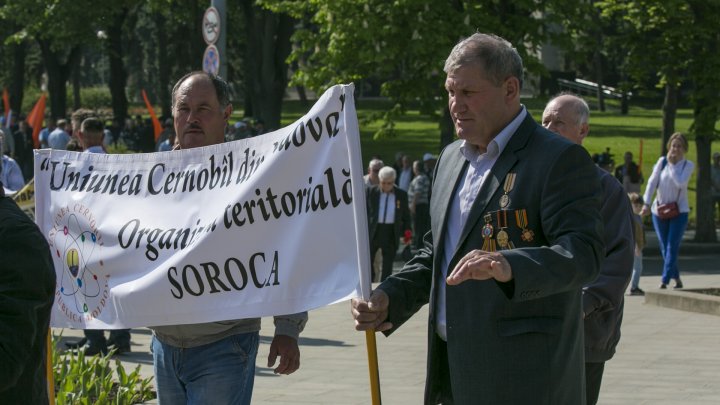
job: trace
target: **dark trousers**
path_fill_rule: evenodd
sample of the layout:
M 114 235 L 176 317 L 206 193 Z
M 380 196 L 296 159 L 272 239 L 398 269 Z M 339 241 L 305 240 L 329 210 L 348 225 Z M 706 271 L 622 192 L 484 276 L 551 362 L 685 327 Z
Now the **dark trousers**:
M 413 218 L 413 224 L 414 232 L 413 243 L 415 248 L 419 249 L 423 247 L 423 238 L 426 233 L 430 230 L 430 223 L 429 204 L 416 204 L 414 217 Z
M 449 371 L 449 361 L 447 351 L 447 343 L 438 337 L 436 337 L 437 344 L 436 357 L 437 370 L 438 376 L 432 381 L 427 382 L 432 385 L 431 391 L 435 393 L 435 398 L 427 398 L 426 403 L 429 403 L 441 405 L 453 405 L 454 403 L 452 391 L 452 384 Z
M 107 341 L 104 335 L 104 330 L 84 330 L 84 334 L 88 341 L 87 344 L 94 347 L 105 348 L 107 347 Z M 124 346 L 130 344 L 130 329 L 110 330 L 110 341 L 117 346 Z
M 371 241 L 371 264 L 378 249 L 382 249 L 382 265 L 381 282 L 392 274 L 393 264 L 396 252 L 398 246 L 398 242 L 394 235 L 394 224 L 378 224 L 375 232 Z M 375 273 L 376 269 L 373 269 L 373 280 L 375 277 Z
M 595 405 L 598 401 L 604 368 L 605 362 L 593 363 L 586 362 L 585 365 L 586 387 L 586 401 L 587 405 Z

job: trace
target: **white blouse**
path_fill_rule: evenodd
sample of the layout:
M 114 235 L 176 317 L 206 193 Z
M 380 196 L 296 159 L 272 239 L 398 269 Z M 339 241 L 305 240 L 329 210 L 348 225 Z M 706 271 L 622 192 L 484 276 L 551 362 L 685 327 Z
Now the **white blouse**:
M 689 212 L 688 192 L 688 184 L 694 169 L 694 162 L 684 159 L 674 164 L 668 161 L 664 168 L 662 167 L 665 156 L 659 158 L 653 168 L 652 174 L 648 180 L 646 189 L 643 197 L 646 204 L 652 197 L 656 190 L 657 193 L 651 207 L 652 213 L 657 214 L 656 208 L 658 204 L 663 204 L 673 202 L 677 202 L 680 213 L 685 213 Z

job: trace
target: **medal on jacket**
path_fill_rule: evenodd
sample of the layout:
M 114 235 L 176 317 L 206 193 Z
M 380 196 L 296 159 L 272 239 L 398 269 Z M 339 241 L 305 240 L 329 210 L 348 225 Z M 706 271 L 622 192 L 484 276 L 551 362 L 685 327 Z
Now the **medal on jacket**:
M 506 176 L 503 188 L 504 194 L 500 197 L 499 204 L 501 209 L 504 209 L 508 207 L 511 201 L 508 194 L 513 188 L 516 177 L 516 173 L 509 172 Z
M 507 210 L 496 211 L 497 221 L 497 225 L 499 229 L 496 238 L 498 246 L 502 249 L 510 249 L 514 248 L 514 244 L 509 240 L 509 235 L 505 230 L 507 227 Z
M 534 236 L 534 232 L 528 228 L 528 222 L 526 209 L 520 209 L 515 211 L 516 222 L 519 228 L 522 230 L 521 239 L 526 242 L 531 242 Z
M 490 213 L 484 215 L 485 224 L 482 228 L 483 243 L 482 250 L 489 252 L 493 252 L 496 251 L 496 247 L 495 242 L 492 238 L 493 233 L 492 217 Z

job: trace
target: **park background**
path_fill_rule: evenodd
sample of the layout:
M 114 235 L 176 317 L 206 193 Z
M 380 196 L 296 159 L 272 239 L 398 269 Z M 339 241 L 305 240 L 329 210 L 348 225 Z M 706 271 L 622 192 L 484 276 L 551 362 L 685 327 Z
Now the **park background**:
M 313 96 L 335 83 L 356 83 L 364 162 L 378 154 L 389 164 L 399 150 L 417 159 L 427 152 L 436 154 L 454 138 L 447 105 L 442 66 L 450 48 L 461 38 L 478 31 L 495 33 L 514 43 L 523 57 L 526 69 L 523 102 L 538 121 L 545 101 L 562 89 L 575 91 L 587 98 L 591 106 L 591 133 L 584 145 L 592 155 L 610 150 L 619 165 L 626 150 L 639 158 L 642 139 L 642 171 L 647 180 L 653 164 L 664 152 L 665 141 L 675 130 L 687 133 L 691 141 L 688 157 L 697 164 L 690 186 L 691 226 L 699 243 L 716 241 L 714 211 L 710 189 L 710 156 L 716 148 L 720 85 L 716 75 L 720 68 L 720 32 L 715 24 L 720 18 L 720 2 L 697 0 L 560 0 L 472 1 L 392 0 L 242 0 L 238 1 L 140 0 L 0 0 L 0 86 L 7 89 L 9 107 L 16 114 L 27 115 L 43 93 L 47 95 L 46 117 L 62 118 L 81 107 L 93 109 L 107 121 L 149 114 L 141 95 L 144 90 L 161 120 L 170 116 L 170 90 L 177 79 L 189 71 L 202 69 L 206 44 L 202 36 L 204 12 L 212 3 L 227 12 L 223 32 L 227 44 L 220 57 L 226 64 L 226 78 L 233 87 L 234 120 L 249 118 L 264 121 L 267 128 L 276 129 L 302 116 L 312 103 Z

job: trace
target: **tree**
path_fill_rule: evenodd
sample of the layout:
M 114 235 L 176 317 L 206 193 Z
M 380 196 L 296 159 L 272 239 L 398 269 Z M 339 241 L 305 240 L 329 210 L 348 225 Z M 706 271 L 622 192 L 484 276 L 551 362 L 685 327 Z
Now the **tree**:
M 124 121 L 128 113 L 128 101 L 126 93 L 127 74 L 123 57 L 124 56 L 123 41 L 123 26 L 129 11 L 128 7 L 123 7 L 107 18 L 108 22 L 107 27 L 107 40 L 105 46 L 109 61 L 110 69 L 109 86 L 112 102 L 113 118 Z
M 246 35 L 245 70 L 245 89 L 248 94 L 251 108 L 254 118 L 263 120 L 267 129 L 280 129 L 280 120 L 282 109 L 282 102 L 288 83 L 288 66 L 287 59 L 292 49 L 290 40 L 295 28 L 296 21 L 289 14 L 259 7 L 254 0 L 243 0 L 242 5 L 245 18 Z
M 648 0 L 631 1 L 625 0 L 607 0 L 599 3 L 605 14 L 613 19 L 618 16 L 628 23 L 627 28 L 621 35 L 631 46 L 630 58 L 636 77 L 642 76 L 643 66 L 652 65 L 659 72 L 660 84 L 665 86 L 664 118 L 663 123 L 663 154 L 666 154 L 665 144 L 674 120 L 679 84 L 686 80 L 691 86 L 690 99 L 693 110 L 693 121 L 689 135 L 695 141 L 697 149 L 697 185 L 696 242 L 712 242 L 717 240 L 714 224 L 714 215 L 710 184 L 710 159 L 711 143 L 717 135 L 715 127 L 720 107 L 720 85 L 715 77 L 720 68 L 720 34 L 715 23 L 720 17 L 720 3 L 700 0 L 667 0 L 663 2 Z
M 296 45 L 289 60 L 298 63 L 298 69 L 294 74 L 293 83 L 303 85 L 319 92 L 336 83 L 359 82 L 373 78 L 381 82 L 381 94 L 392 100 L 393 106 L 377 118 L 383 118 L 384 124 L 374 137 L 394 136 L 394 119 L 405 112 L 412 105 L 438 118 L 442 145 L 449 143 L 453 136 L 444 88 L 443 62 L 454 44 L 462 37 L 468 36 L 481 27 L 482 31 L 498 34 L 514 44 L 523 58 L 529 72 L 540 73 L 544 71 L 536 56 L 539 46 L 554 34 L 546 28 L 558 19 L 546 12 L 550 3 L 577 3 L 563 0 L 539 2 L 533 0 L 503 1 L 486 0 L 473 2 L 457 0 L 442 2 L 427 0 L 400 0 L 389 2 L 382 0 L 317 0 L 308 2 L 283 0 L 265 0 L 261 4 L 276 11 L 288 12 L 299 19 L 307 18 L 312 22 L 311 26 L 298 30 L 292 38 Z

